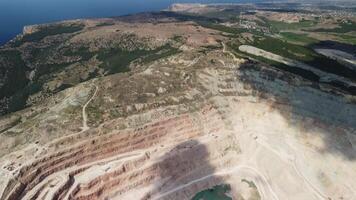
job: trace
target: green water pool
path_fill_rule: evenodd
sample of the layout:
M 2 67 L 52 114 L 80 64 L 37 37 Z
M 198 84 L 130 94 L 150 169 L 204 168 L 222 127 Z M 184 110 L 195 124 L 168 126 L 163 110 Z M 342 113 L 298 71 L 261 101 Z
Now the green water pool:
M 231 200 L 233 199 L 226 194 L 231 190 L 230 185 L 224 184 L 220 185 L 218 185 L 206 190 L 204 190 L 196 194 L 192 199 L 193 200 Z

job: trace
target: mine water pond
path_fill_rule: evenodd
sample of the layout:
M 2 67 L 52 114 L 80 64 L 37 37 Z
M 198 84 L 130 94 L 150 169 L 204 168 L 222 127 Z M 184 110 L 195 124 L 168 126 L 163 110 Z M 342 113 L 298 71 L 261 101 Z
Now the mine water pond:
M 218 185 L 206 190 L 204 190 L 196 194 L 192 199 L 193 200 L 232 200 L 232 199 L 228 194 L 230 191 L 231 190 L 230 185 L 222 184 L 224 185 Z

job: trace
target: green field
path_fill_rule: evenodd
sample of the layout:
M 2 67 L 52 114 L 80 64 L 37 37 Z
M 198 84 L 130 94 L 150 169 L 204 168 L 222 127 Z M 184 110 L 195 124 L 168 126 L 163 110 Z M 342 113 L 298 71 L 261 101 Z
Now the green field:
M 356 45 L 356 33 L 354 33 L 354 35 L 339 34 L 335 35 L 337 36 L 342 40 L 340 41 L 344 42 L 348 44 L 351 44 Z
M 249 44 L 261 49 L 268 51 L 281 56 L 302 62 L 309 65 L 326 72 L 332 73 L 349 78 L 356 81 L 356 73 L 352 70 L 346 67 L 334 60 L 326 57 L 317 53 L 309 46 L 293 44 L 279 39 L 265 36 L 264 38 L 256 39 L 253 43 Z
M 319 41 L 313 38 L 308 37 L 307 34 L 300 34 L 289 32 L 281 32 L 280 35 L 285 39 L 290 42 L 295 43 L 299 43 L 307 45 L 311 44 L 316 43 Z
M 322 28 L 311 30 L 315 32 L 320 32 L 337 33 L 347 33 L 352 31 L 356 31 L 356 22 L 350 22 L 352 21 L 344 23 L 339 23 L 339 27 L 338 27 L 331 29 L 326 29 Z
M 301 61 L 309 61 L 313 60 L 316 55 L 317 57 L 317 54 L 312 50 L 304 46 L 290 43 L 277 38 L 269 37 L 265 36 L 267 37 L 260 38 L 255 40 L 251 45 L 262 49 L 279 55 L 285 57 Z
M 299 29 L 311 27 L 317 24 L 317 21 L 309 20 L 301 20 L 300 22 L 290 23 L 279 21 L 268 20 L 267 18 L 261 17 L 260 17 L 265 23 L 267 27 L 269 27 L 272 32 L 279 32 L 283 30 L 297 30 Z
M 256 56 L 251 54 L 249 54 L 239 51 L 237 46 L 232 46 L 230 47 L 242 57 L 245 58 L 251 58 L 259 61 L 260 62 L 267 64 L 275 68 L 295 74 L 300 76 L 308 80 L 318 82 L 320 78 L 319 76 L 310 71 L 295 67 L 288 66 L 284 64 L 271 60 L 265 58 L 260 56 Z M 249 70 L 253 70 L 254 69 L 250 66 L 249 66 L 245 68 Z M 254 70 L 258 70 L 257 68 Z M 243 69 L 243 68 L 244 67 L 240 68 Z

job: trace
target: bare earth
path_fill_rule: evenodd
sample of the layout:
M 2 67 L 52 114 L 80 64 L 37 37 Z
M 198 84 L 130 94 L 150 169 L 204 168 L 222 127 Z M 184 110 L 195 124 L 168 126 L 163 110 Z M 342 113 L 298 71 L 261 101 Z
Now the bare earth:
M 186 39 L 179 53 L 135 68 L 131 73 L 115 74 L 90 80 L 63 91 L 39 105 L 11 114 L 0 120 L 0 124 L 10 124 L 11 117 L 24 116 L 19 123 L 7 129 L 8 134 L 0 134 L 1 143 L 0 149 L 3 153 L 0 158 L 0 199 L 146 199 L 190 199 L 198 192 L 219 184 L 231 184 L 233 199 L 299 200 L 304 199 L 356 199 L 356 123 L 356 101 L 347 95 L 336 95 L 331 87 L 324 90 L 312 86 L 311 82 L 295 75 L 256 64 L 236 57 L 225 44 L 227 39 L 213 31 L 199 27 L 189 22 L 169 22 L 161 25 L 149 24 L 141 26 L 145 30 L 137 34 L 143 37 L 157 38 L 157 44 L 177 33 L 184 34 Z M 123 28 L 134 33 L 138 28 L 128 24 L 117 24 L 112 27 L 95 29 L 72 38 L 73 42 L 92 39 L 107 34 L 113 34 L 114 30 Z M 239 50 L 258 55 L 262 55 L 277 61 L 303 68 L 310 68 L 249 46 L 242 46 Z M 327 80 L 334 79 L 353 84 L 349 80 L 323 72 L 314 71 Z M 215 45 L 216 48 L 203 52 L 207 45 Z

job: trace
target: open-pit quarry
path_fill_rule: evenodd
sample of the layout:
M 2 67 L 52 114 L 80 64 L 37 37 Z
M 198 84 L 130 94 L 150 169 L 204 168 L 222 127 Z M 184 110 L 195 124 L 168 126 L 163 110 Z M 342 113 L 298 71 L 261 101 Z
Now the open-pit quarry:
M 226 195 L 236 200 L 352 200 L 356 198 L 356 100 L 354 96 L 323 82 L 314 82 L 295 74 L 272 67 L 266 64 L 237 56 L 228 45 L 229 38 L 215 31 L 201 27 L 193 22 L 167 21 L 155 24 L 150 22 L 144 25 L 145 31 L 137 34 L 149 34 L 151 39 L 158 36 L 155 45 L 159 45 L 174 36 L 174 26 L 184 35 L 176 53 L 145 63 L 130 64 L 131 72 L 107 74 L 77 84 L 61 91 L 37 104 L 3 116 L 0 120 L 0 196 L 0 200 L 41 199 L 81 200 L 94 199 L 141 200 L 189 200 L 200 192 L 221 185 L 228 185 L 230 189 Z M 71 38 L 75 42 L 82 38 L 95 41 L 100 35 L 121 33 L 117 29 L 127 26 L 133 33 L 140 28 L 131 24 L 120 24 L 93 26 L 84 35 Z M 167 30 L 158 34 L 155 30 Z M 245 46 L 246 51 L 255 50 Z M 95 65 L 94 58 L 88 62 Z
M 184 53 L 168 58 L 163 62 L 155 63 L 136 74 L 118 79 L 113 76 L 84 83 L 73 89 L 65 90 L 55 105 L 51 106 L 43 115 L 60 112 L 70 106 L 70 102 L 78 102 L 77 116 L 84 121 L 78 124 L 77 132 L 55 137 L 46 143 L 37 141 L 27 145 L 19 150 L 3 156 L 1 160 L 1 199 L 190 199 L 199 191 L 221 184 L 230 184 L 231 195 L 236 199 L 354 199 L 356 191 L 355 134 L 355 105 L 345 97 L 320 91 L 298 77 L 262 67 L 257 70 L 249 65 L 246 60 L 236 59 L 222 49 L 210 52 L 206 55 L 195 54 L 200 59 L 191 64 L 188 60 L 190 53 Z M 104 111 L 119 100 L 120 93 L 112 92 L 123 82 L 129 82 L 138 78 L 158 83 L 156 89 L 158 96 L 150 97 L 149 103 L 141 104 L 129 101 L 122 109 L 126 110 L 128 116 L 115 119 L 106 119 L 98 125 L 90 113 L 95 109 Z M 169 79 L 173 79 L 180 89 L 174 91 L 167 89 Z M 247 180 L 254 183 L 253 188 L 241 180 Z

